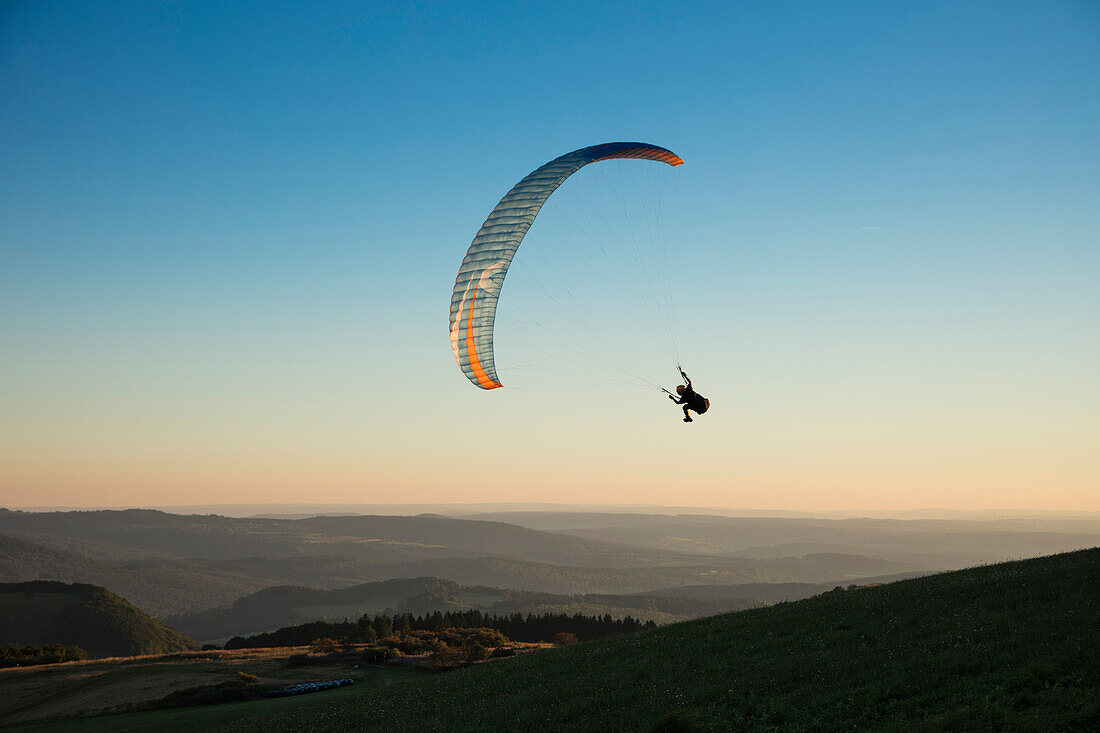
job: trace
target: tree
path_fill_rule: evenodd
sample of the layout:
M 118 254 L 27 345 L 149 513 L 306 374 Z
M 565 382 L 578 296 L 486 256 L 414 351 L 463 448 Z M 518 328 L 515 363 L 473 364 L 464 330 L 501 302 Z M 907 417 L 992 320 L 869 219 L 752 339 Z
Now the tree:
M 378 638 L 383 638 L 393 634 L 393 626 L 390 618 L 384 614 L 374 617 L 373 626 Z

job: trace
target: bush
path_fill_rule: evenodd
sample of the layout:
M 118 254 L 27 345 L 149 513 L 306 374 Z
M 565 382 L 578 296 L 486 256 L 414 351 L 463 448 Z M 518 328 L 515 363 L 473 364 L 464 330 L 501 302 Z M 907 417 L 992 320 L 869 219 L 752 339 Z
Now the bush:
M 476 642 L 467 648 L 467 659 L 470 661 L 481 661 L 489 658 L 489 652 L 487 648 Z
M 315 639 L 311 644 L 311 652 L 317 654 L 332 654 L 337 652 L 339 648 L 339 643 L 334 639 L 328 637 Z
M 574 645 L 579 643 L 578 637 L 574 634 L 569 632 L 559 632 L 552 637 L 552 642 L 555 646 L 562 647 Z
M 508 643 L 508 639 L 500 630 L 489 628 L 478 628 L 473 631 L 472 637 L 477 643 L 487 647 L 498 647 Z
M 259 678 L 255 675 L 240 670 L 236 672 L 237 680 L 245 684 L 253 684 L 259 682 Z
M 463 661 L 465 656 L 461 650 L 440 643 L 430 657 L 432 670 L 441 671 L 455 668 Z
M 0 648 L 0 667 L 23 666 L 29 666 L 62 662 L 83 660 L 88 658 L 87 652 L 77 646 L 69 647 L 58 644 L 50 644 L 39 647 L 8 644 Z
M 411 635 L 403 638 L 401 642 L 394 647 L 407 654 L 415 654 L 420 653 L 429 649 L 429 641 L 420 636 Z

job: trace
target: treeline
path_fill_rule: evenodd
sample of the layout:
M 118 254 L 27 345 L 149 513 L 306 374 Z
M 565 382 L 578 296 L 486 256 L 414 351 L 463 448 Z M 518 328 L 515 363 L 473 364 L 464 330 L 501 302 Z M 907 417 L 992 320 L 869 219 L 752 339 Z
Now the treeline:
M 30 666 L 63 662 L 83 660 L 88 659 L 88 654 L 79 647 L 56 644 L 49 644 L 41 646 L 6 644 L 0 648 L 0 668 L 7 667 Z
M 347 621 L 340 623 L 317 621 L 247 637 L 235 636 L 225 644 L 226 649 L 307 645 L 320 638 L 329 638 L 345 643 L 361 643 L 372 644 L 388 637 L 402 637 L 416 631 L 441 631 L 445 629 L 494 629 L 509 639 L 522 642 L 551 642 L 559 634 L 571 634 L 581 641 L 636 632 L 657 626 L 652 621 L 644 622 L 628 616 L 617 620 L 609 615 L 595 616 L 556 614 L 513 614 L 500 616 L 473 610 L 437 612 L 421 615 L 406 614 L 363 616 L 356 622 Z

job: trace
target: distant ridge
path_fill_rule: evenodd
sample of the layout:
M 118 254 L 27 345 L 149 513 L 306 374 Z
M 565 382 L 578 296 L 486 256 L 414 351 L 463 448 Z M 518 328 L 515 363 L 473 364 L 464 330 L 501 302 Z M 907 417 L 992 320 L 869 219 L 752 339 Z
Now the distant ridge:
M 51 512 L 150 509 L 176 514 L 215 514 L 232 517 L 247 517 L 268 516 L 281 518 L 344 515 L 411 515 L 431 513 L 464 518 L 493 513 L 596 513 L 662 515 L 692 514 L 728 517 L 785 518 L 833 518 L 960 519 L 985 520 L 1007 518 L 1048 518 L 1100 520 L 1100 512 L 1063 509 L 957 509 L 938 507 L 891 510 L 848 508 L 812 511 L 739 507 L 716 507 L 665 505 L 566 504 L 531 502 L 496 502 L 491 503 L 401 504 L 298 503 L 224 504 L 138 506 L 72 506 L 64 505 L 7 507 L 28 512 Z

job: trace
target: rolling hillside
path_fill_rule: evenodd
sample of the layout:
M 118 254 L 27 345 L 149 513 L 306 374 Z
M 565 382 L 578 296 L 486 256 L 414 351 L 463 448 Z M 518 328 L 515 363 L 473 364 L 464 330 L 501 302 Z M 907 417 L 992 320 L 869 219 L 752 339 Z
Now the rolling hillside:
M 159 618 L 227 607 L 241 597 L 272 586 L 301 585 L 331 590 L 365 582 L 424 576 L 439 577 L 466 585 L 483 585 L 557 594 L 629 594 L 682 585 L 764 582 L 843 582 L 864 576 L 926 571 L 927 567 L 866 556 L 839 553 L 760 559 L 637 548 L 489 521 L 471 521 L 432 516 L 402 517 L 356 516 L 297 519 L 242 519 L 205 515 L 180 516 L 145 510 L 34 513 L 0 509 L 0 583 L 42 579 L 103 585 Z
M 700 620 L 437 676 L 383 691 L 369 690 L 334 705 L 319 700 L 273 717 L 262 715 L 226 719 L 225 729 L 246 731 L 304 729 L 322 719 L 333 729 L 398 730 L 648 730 L 667 713 L 683 710 L 695 713 L 704 730 L 849 730 L 854 729 L 1095 730 L 1100 720 L 1100 664 L 1095 631 L 1100 627 L 1100 547 L 1085 551 L 953 572 Z
M 146 615 L 125 600 L 99 587 L 82 584 L 68 584 L 44 581 L 0 585 L 0 642 L 27 645 L 59 644 L 80 647 L 94 657 L 146 655 L 197 649 L 198 645 L 194 640 Z
M 449 558 L 392 563 L 375 563 L 355 558 L 324 556 L 238 558 L 227 560 L 191 559 L 160 559 L 116 562 L 102 560 L 0 534 L 0 582 L 19 582 L 38 579 L 99 584 L 126 598 L 150 614 L 163 619 L 230 607 L 240 598 L 267 588 L 290 585 L 336 590 L 358 584 L 404 578 L 434 576 L 466 586 L 486 586 L 555 594 L 606 594 L 633 595 L 676 586 L 707 584 L 732 585 L 771 580 L 799 582 L 824 581 L 829 588 L 838 583 L 861 582 L 867 573 L 908 567 L 857 556 L 816 556 L 770 560 L 733 560 L 719 564 L 613 568 L 563 566 L 496 558 Z M 253 626 L 233 633 L 257 630 Z
M 341 691 L 272 702 L 243 702 L 72 720 L 43 728 L 63 731 L 202 730 L 246 731 L 339 730 L 497 731 L 502 730 L 908 731 L 912 730 L 1011 731 L 1093 731 L 1100 727 L 1100 666 L 1095 629 L 1100 627 L 1100 547 L 1083 551 L 971 569 L 853 590 L 831 592 L 809 599 L 683 623 L 631 635 L 487 663 L 445 674 L 420 674 L 390 685 L 362 684 Z M 676 716 L 681 727 L 655 727 L 669 714 Z
M 252 634 L 319 620 L 338 622 L 366 615 L 405 613 L 420 615 L 437 611 L 474 609 L 499 615 L 559 613 L 620 618 L 628 616 L 661 624 L 810 597 L 833 589 L 837 584 L 790 583 L 687 586 L 640 594 L 556 594 L 481 586 L 467 586 L 439 578 L 423 577 L 367 583 L 329 591 L 293 586 L 271 587 L 239 599 L 230 607 L 168 617 L 163 621 L 201 641 L 223 640 L 231 636 Z M 863 585 L 897 578 L 862 578 L 853 582 Z

